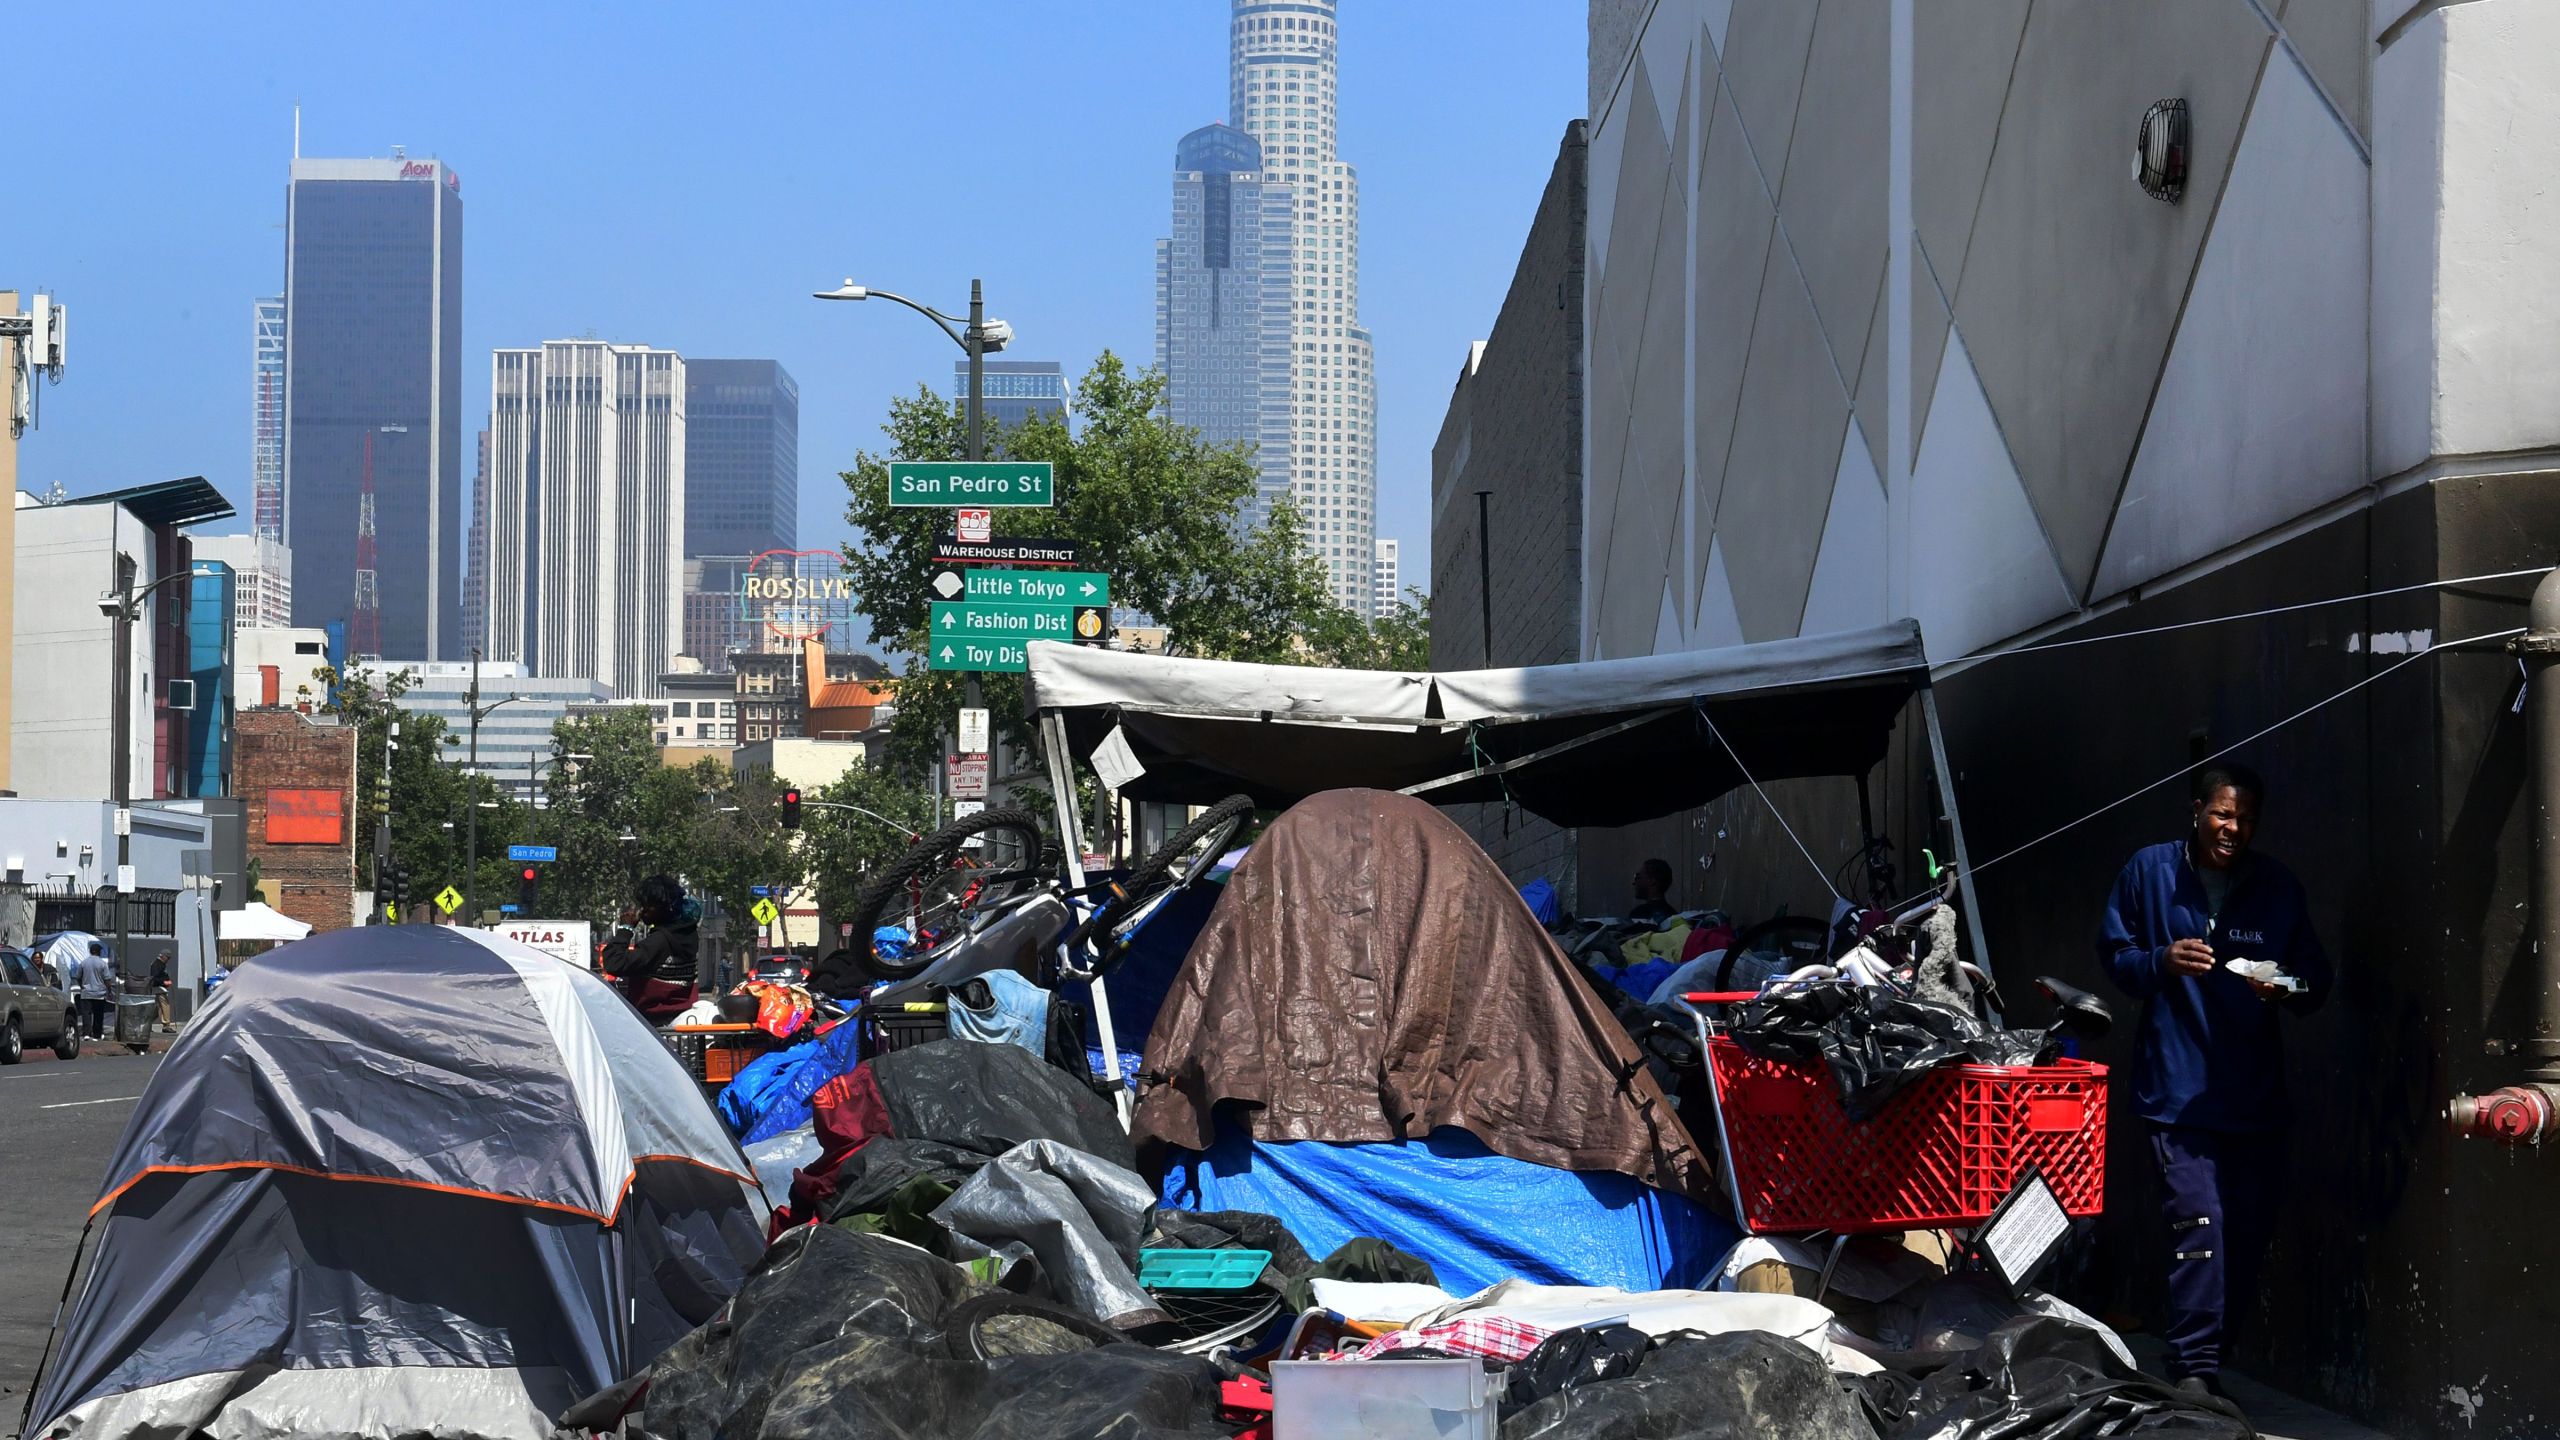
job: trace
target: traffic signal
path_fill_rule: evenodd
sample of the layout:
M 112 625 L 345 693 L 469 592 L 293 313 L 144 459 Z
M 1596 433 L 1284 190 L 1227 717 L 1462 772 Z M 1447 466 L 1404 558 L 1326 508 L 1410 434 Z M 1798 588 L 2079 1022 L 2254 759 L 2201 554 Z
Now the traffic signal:
M 520 918 L 531 918 L 537 908 L 539 869 L 529 865 L 521 869 L 518 908 Z
M 781 826 L 786 829 L 800 829 L 802 796 L 798 786 L 784 789 L 781 796 Z

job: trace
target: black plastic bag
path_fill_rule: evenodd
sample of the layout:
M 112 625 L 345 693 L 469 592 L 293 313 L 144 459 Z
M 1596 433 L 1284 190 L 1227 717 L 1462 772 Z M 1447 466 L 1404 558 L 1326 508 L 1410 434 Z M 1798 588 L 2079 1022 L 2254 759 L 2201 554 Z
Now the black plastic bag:
M 1995 1328 L 1986 1343 L 1928 1376 L 1907 1403 L 1905 1424 L 1889 1433 L 1893 1440 L 1932 1440 L 1955 1435 L 1995 1434 L 2003 1440 L 2073 1440 L 2084 1435 L 2180 1436 L 2200 1440 L 2249 1440 L 2255 1432 L 2236 1412 L 2216 1401 L 2187 1394 L 2167 1382 L 2127 1366 L 2094 1330 L 2055 1318 L 2028 1315 Z
M 2045 1030 L 1995 1030 L 1967 1011 L 1879 987 L 1820 986 L 1785 991 L 1743 1005 L 1728 1033 L 1744 1049 L 1762 1057 L 1804 1063 L 1819 1060 L 1829 1068 L 1845 1111 L 1853 1121 L 1871 1119 L 1899 1091 L 1928 1070 L 1944 1064 L 1968 1062 L 1996 1065 L 2030 1065 L 2044 1058 L 2052 1042 Z
M 1653 1346 L 1652 1336 L 1623 1323 L 1571 1328 L 1551 1334 L 1508 1370 L 1502 1404 L 1506 1415 L 1525 1408 L 1549 1396 L 1577 1386 L 1621 1378 L 1634 1373 Z
M 1821 1359 L 1803 1345 L 1761 1332 L 1746 1331 L 1715 1335 L 1677 1334 L 1663 1338 L 1632 1375 L 1580 1385 L 1553 1394 L 1502 1422 L 1500 1440 L 1760 1440 L 1874 1440 L 1874 1432 L 1855 1401 L 1842 1391 Z
M 918 1177 L 930 1177 L 953 1189 L 990 1161 L 990 1156 L 940 1142 L 891 1136 L 869 1140 L 837 1169 L 835 1190 L 819 1214 L 830 1223 L 848 1216 L 880 1212 L 891 1198 Z
M 897 1138 L 935 1141 L 994 1157 L 1029 1139 L 1054 1139 L 1126 1169 L 1136 1168 L 1133 1147 L 1110 1104 L 1054 1066 L 1013 1044 L 922 1044 L 868 1060 Z

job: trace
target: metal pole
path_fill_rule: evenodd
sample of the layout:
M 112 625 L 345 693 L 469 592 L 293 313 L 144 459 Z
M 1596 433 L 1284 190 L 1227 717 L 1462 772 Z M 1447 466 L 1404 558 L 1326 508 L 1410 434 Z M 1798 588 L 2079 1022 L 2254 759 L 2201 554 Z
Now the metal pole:
M 476 924 L 479 912 L 476 906 L 477 776 L 477 734 L 481 719 L 479 675 L 480 648 L 475 646 L 470 649 L 471 678 L 466 697 L 469 725 L 469 741 L 466 771 L 466 864 L 462 883 L 464 924 Z
M 133 589 L 135 561 L 119 551 L 115 563 L 118 604 L 113 658 L 114 672 L 112 787 L 116 823 L 115 926 L 117 938 L 115 972 L 119 982 L 124 978 L 129 939 L 129 898 L 125 881 L 130 862 L 130 788 L 132 628 L 140 602 Z
M 1494 666 L 1492 643 L 1492 609 L 1490 601 L 1489 522 L 1489 489 L 1475 492 L 1479 502 L 1479 551 L 1480 605 L 1484 651 L 1484 664 L 1488 669 Z
M 968 329 L 964 338 L 968 366 L 966 407 L 967 437 L 966 460 L 975 461 L 983 460 L 983 349 L 984 306 L 981 280 L 973 279 Z
M 2532 857 L 2530 884 L 2535 943 L 2527 963 L 2528 993 L 2533 997 L 2527 1030 L 2516 1052 L 2528 1062 L 2528 1076 L 2544 1083 L 2560 1082 L 2560 980 L 2560 831 L 2554 828 L 2560 817 L 2560 667 L 2560 597 L 2560 571 L 2540 580 L 2528 604 L 2528 632 L 2511 643 L 2526 672 L 2525 712 L 2527 719 Z

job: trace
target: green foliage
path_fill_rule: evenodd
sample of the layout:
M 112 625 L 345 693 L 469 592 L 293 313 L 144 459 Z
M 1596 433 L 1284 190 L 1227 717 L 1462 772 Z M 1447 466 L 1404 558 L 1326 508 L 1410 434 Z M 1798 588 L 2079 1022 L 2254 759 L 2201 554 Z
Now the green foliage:
M 1427 671 L 1430 667 L 1430 616 L 1428 595 L 1411 587 L 1389 612 L 1369 622 L 1338 608 L 1306 636 L 1310 662 L 1355 669 Z
M 999 458 L 1049 461 L 1055 466 L 1057 503 L 1053 509 L 998 508 L 995 535 L 1041 535 L 1079 542 L 1090 565 L 1112 575 L 1114 605 L 1143 612 L 1165 627 L 1167 653 L 1276 663 L 1306 658 L 1300 637 L 1361 623 L 1333 604 L 1295 508 L 1284 502 L 1269 523 L 1246 533 L 1238 518 L 1255 493 L 1258 474 L 1246 446 L 1212 446 L 1165 417 L 1165 380 L 1157 371 L 1132 371 L 1106 351 L 1077 384 L 1073 420 L 1041 416 L 994 434 L 988 450 Z M 843 477 L 856 541 L 847 547 L 847 574 L 876 641 L 909 657 L 890 760 L 913 771 L 933 763 L 960 704 L 965 676 L 926 670 L 923 657 L 934 540 L 950 520 L 946 509 L 894 508 L 888 502 L 888 463 L 894 459 L 949 459 L 965 453 L 965 417 L 960 404 L 921 387 L 916 395 L 891 401 L 885 453 L 862 452 Z M 985 701 L 999 722 L 1022 713 L 1019 677 L 982 676 Z
M 821 913 L 834 922 L 850 918 L 854 899 L 869 871 L 902 853 L 912 842 L 912 833 L 935 828 L 935 799 L 926 787 L 886 767 L 857 766 L 823 789 L 806 793 L 803 813 L 803 855 Z M 870 814 L 832 808 L 853 805 Z

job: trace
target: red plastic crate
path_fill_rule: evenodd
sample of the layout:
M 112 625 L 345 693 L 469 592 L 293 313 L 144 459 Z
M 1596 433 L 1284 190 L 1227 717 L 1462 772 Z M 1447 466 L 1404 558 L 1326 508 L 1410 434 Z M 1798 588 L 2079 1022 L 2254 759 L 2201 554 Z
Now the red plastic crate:
M 1763 1059 L 1722 1037 L 1709 1045 L 1735 1194 L 1744 1226 L 1753 1233 L 1863 1232 L 1973 1225 L 1986 1219 L 2032 1163 L 2071 1216 L 2094 1216 L 2103 1208 L 2107 1093 L 2105 1066 L 2071 1059 L 2037 1067 L 1946 1066 L 1915 1080 L 1863 1125 L 1847 1118 L 1827 1068 Z

